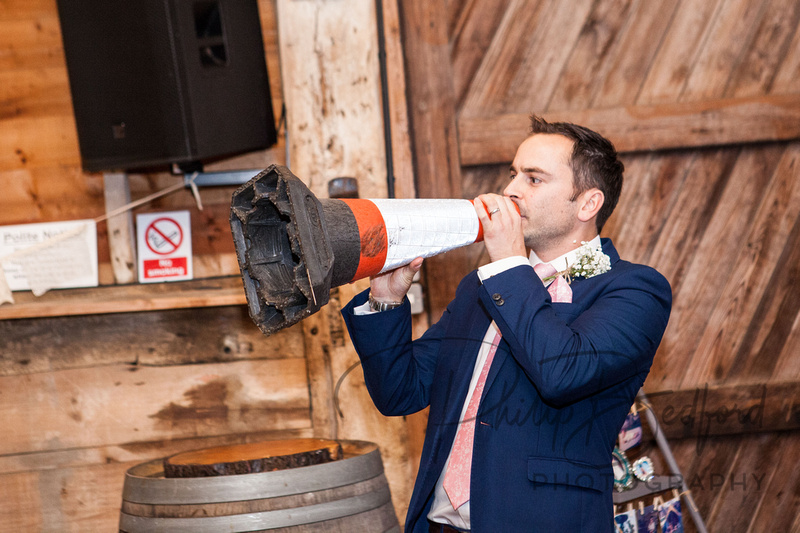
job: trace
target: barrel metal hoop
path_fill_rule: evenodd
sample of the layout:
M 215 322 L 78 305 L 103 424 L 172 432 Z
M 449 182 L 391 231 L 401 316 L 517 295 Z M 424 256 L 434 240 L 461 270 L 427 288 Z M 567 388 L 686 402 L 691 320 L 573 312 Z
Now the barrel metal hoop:
M 335 501 L 295 508 L 255 513 L 201 518 L 160 518 L 142 517 L 121 513 L 119 527 L 120 531 L 127 533 L 216 533 L 220 531 L 228 531 L 232 533 L 274 529 L 338 519 L 376 509 L 391 502 L 391 495 L 387 485 L 373 492 Z
M 127 471 L 122 500 L 134 503 L 159 505 L 209 503 L 219 503 L 270 498 L 331 489 L 371 479 L 383 473 L 383 465 L 378 447 L 370 452 L 350 458 L 312 466 L 268 472 L 203 478 L 170 478 L 137 476 L 137 466 Z M 138 470 L 153 471 L 160 460 L 139 465 Z

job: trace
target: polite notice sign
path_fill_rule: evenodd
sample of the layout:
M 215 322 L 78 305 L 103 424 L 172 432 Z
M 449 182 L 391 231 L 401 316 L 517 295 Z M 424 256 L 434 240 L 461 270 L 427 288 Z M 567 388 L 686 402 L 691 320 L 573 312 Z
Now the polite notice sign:
M 0 267 L 4 273 L 11 291 L 32 290 L 37 297 L 52 288 L 94 287 L 98 285 L 98 257 L 96 223 L 92 220 L 77 220 L 71 221 L 41 223 L 6 226 L 0 226 Z
M 153 282 L 176 281 L 192 279 L 192 258 L 190 213 L 186 211 L 155 213 L 137 215 L 137 245 L 139 282 L 144 283 Z

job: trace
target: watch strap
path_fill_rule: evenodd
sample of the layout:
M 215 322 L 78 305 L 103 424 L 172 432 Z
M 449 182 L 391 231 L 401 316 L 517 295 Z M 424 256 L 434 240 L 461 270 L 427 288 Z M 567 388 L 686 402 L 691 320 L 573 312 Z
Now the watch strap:
M 403 301 L 397 302 L 379 302 L 373 299 L 372 295 L 370 293 L 368 300 L 370 309 L 377 312 L 381 312 L 392 309 L 396 308 L 402 305 Z

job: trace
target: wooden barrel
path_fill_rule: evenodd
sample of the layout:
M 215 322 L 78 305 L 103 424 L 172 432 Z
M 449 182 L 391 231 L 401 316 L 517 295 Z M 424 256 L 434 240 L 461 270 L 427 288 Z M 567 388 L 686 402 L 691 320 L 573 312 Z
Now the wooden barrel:
M 376 444 L 362 441 L 340 441 L 344 455 L 342 459 L 320 464 L 276 471 L 214 477 L 168 478 L 164 476 L 163 459 L 140 464 L 128 470 L 124 482 L 119 530 L 126 533 L 183 532 L 201 533 L 270 531 L 282 533 L 309 532 L 399 532 L 400 528 L 393 508 L 380 454 Z

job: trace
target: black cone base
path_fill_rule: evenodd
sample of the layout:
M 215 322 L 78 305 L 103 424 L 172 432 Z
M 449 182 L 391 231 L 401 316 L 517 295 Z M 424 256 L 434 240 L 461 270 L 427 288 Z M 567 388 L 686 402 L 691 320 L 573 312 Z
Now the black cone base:
M 242 186 L 233 195 L 231 213 L 231 225 L 237 257 L 243 280 L 250 316 L 265 335 L 296 323 L 315 312 L 328 302 L 334 261 L 334 256 L 325 226 L 322 204 L 308 188 L 285 167 L 272 165 Z

